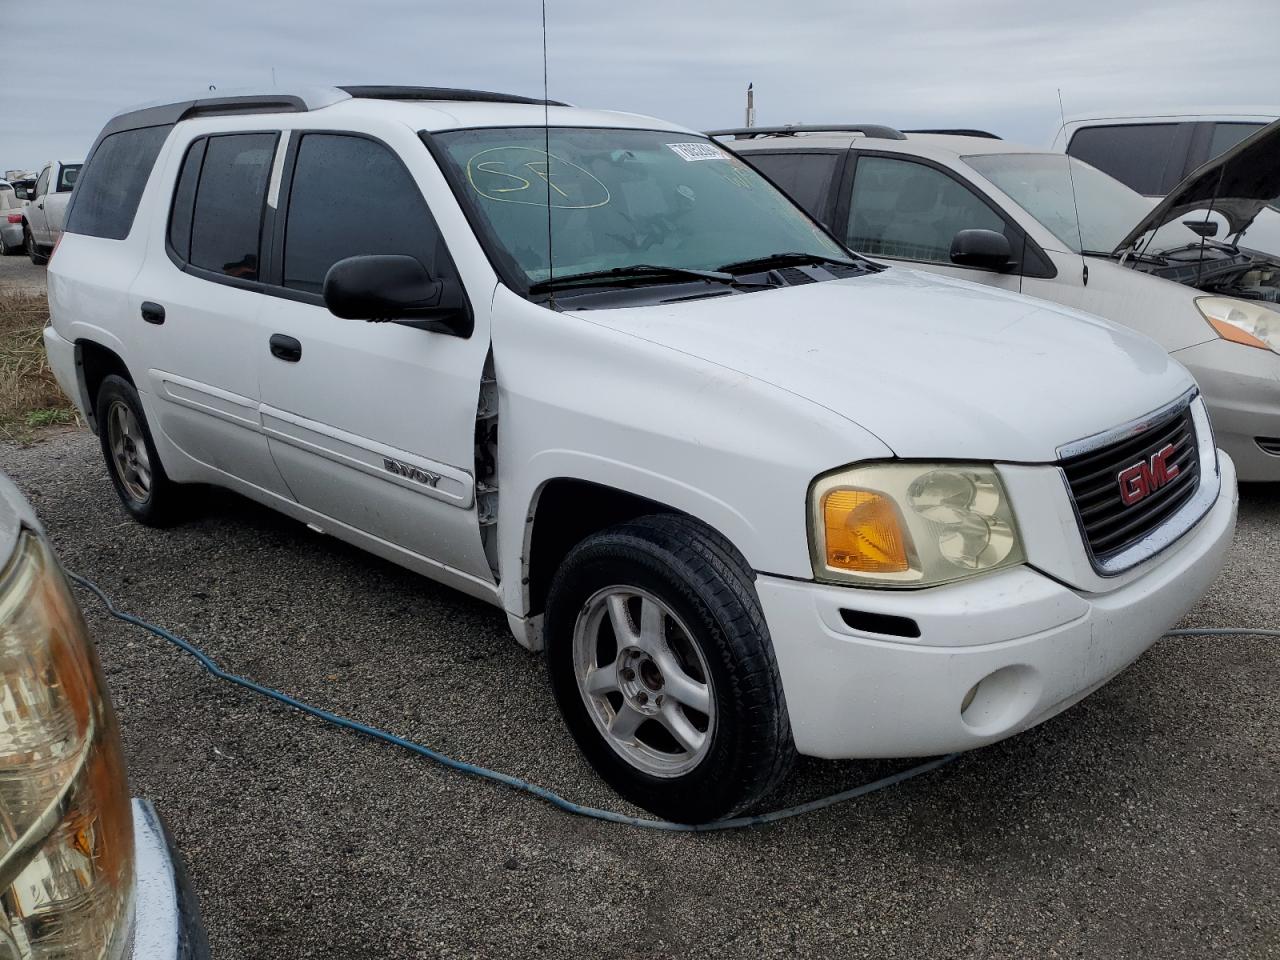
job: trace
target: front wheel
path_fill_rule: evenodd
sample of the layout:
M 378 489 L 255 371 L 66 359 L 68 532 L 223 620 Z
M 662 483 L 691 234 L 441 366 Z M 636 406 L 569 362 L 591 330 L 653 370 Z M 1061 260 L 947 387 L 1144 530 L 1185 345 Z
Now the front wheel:
M 795 755 L 782 688 L 768 631 L 747 565 L 722 536 L 694 519 L 670 515 L 644 517 L 589 537 L 570 553 L 553 579 L 546 614 L 547 657 L 552 686 L 568 728 L 591 765 L 625 798 L 658 815 L 678 822 L 699 823 L 726 817 L 750 808 L 776 787 L 787 774 Z

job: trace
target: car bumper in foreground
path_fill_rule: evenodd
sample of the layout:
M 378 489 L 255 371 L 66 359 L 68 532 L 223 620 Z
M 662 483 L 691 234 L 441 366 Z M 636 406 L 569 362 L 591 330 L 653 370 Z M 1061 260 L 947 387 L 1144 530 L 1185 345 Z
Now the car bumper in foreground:
M 927 590 L 895 592 L 893 614 L 916 621 L 921 635 L 911 639 L 850 628 L 841 610 L 857 610 L 866 590 L 759 575 L 756 584 L 771 632 L 797 748 L 803 754 L 833 758 L 926 756 L 979 747 L 1032 727 L 1079 701 L 1131 664 L 1185 614 L 1218 575 L 1233 534 L 1237 502 L 1235 470 L 1229 457 L 1221 456 L 1221 490 L 1214 505 L 1190 532 L 1152 561 L 1142 575 L 1107 593 L 1081 593 L 1026 566 Z M 883 608 L 884 591 L 875 591 Z
M 137 869 L 134 942 L 131 960 L 207 960 L 209 951 L 194 892 L 191 888 L 184 868 L 170 837 L 153 805 L 148 800 L 134 799 L 132 803 Z

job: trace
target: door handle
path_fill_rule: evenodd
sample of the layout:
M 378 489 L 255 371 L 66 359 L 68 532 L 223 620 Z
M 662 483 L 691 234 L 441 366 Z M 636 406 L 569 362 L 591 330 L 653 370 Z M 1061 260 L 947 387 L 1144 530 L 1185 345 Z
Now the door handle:
M 298 362 L 302 354 L 302 345 L 296 338 L 277 333 L 271 336 L 269 342 L 272 355 L 287 362 Z
M 146 301 L 141 304 L 141 315 L 143 320 L 149 323 L 157 325 L 163 324 L 165 320 L 165 308 L 156 302 Z
M 45 205 L 43 201 L 38 201 L 36 205 L 38 209 L 43 209 Z

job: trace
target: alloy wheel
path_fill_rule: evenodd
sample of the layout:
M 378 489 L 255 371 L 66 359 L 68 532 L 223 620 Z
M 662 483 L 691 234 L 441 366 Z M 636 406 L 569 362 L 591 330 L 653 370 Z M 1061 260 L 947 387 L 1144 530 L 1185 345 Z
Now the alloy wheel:
M 597 729 L 610 747 L 632 766 L 652 776 L 667 778 L 681 776 L 698 766 L 710 750 L 716 722 L 716 707 L 707 660 L 685 625 L 666 603 L 642 589 L 616 584 L 600 590 L 590 597 L 577 617 L 573 641 L 574 670 L 579 690 Z
M 116 473 L 126 493 L 131 499 L 140 504 L 146 503 L 151 495 L 152 471 L 146 444 L 139 421 L 130 407 L 122 401 L 116 399 L 109 408 L 107 420 L 108 441 Z

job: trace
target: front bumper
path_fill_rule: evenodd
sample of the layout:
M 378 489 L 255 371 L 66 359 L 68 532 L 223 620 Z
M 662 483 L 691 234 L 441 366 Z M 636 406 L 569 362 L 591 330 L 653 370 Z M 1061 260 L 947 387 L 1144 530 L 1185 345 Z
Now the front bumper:
M 1215 504 L 1190 532 L 1151 561 L 1136 576 L 1106 593 L 1076 591 L 1026 565 L 975 579 L 919 591 L 866 590 L 759 575 L 756 585 L 771 633 L 797 749 L 803 754 L 831 758 L 926 756 L 980 747 L 1034 726 L 1064 710 L 1110 680 L 1141 655 L 1196 603 L 1219 573 L 1232 538 L 1237 505 L 1235 468 L 1225 454 L 1220 460 L 1221 488 Z M 848 626 L 840 610 L 867 610 L 915 619 L 921 634 L 915 640 L 872 633 Z
M 134 939 L 132 960 L 208 960 L 209 952 L 206 936 L 200 919 L 197 901 L 180 858 L 167 831 L 150 801 L 135 798 L 132 802 L 137 870 Z
M 1177 351 L 1171 355 L 1188 368 L 1199 384 L 1208 409 L 1218 445 L 1234 459 L 1240 482 L 1280 482 L 1280 456 L 1266 452 L 1257 442 L 1258 438 L 1280 439 L 1280 356 L 1270 351 L 1217 339 Z

